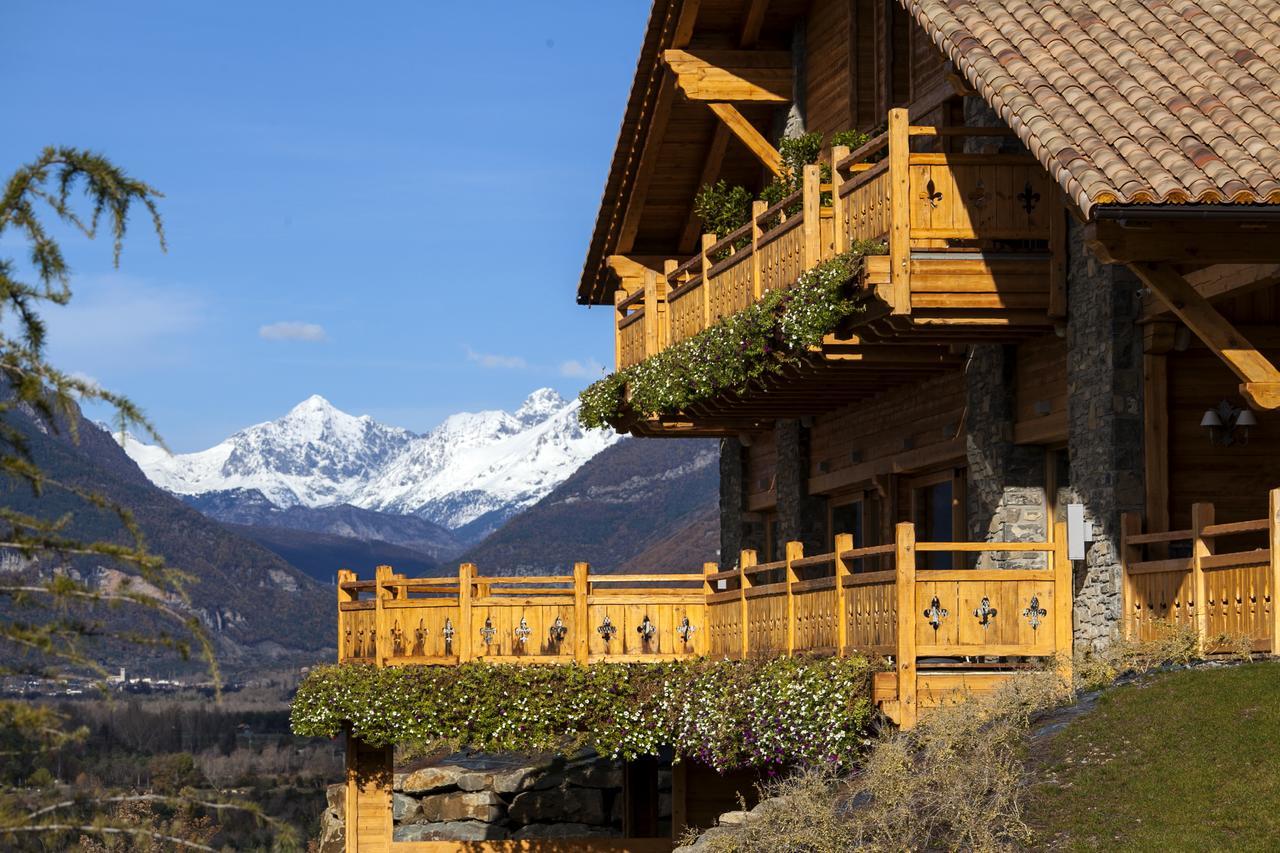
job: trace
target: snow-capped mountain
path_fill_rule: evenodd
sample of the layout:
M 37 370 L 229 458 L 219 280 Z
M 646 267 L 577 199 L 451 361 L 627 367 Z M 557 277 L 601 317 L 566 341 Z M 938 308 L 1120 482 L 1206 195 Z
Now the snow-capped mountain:
M 345 504 L 389 513 L 418 515 L 452 530 L 487 518 L 496 522 L 537 501 L 619 437 L 608 432 L 583 430 L 577 420 L 577 401 L 567 402 L 549 388 L 533 392 L 515 412 L 493 411 L 454 414 L 429 433 L 421 435 L 342 412 L 320 396 L 309 397 L 280 419 L 248 427 L 208 450 L 176 456 L 126 435 L 123 447 L 154 483 L 175 494 L 195 495 L 232 490 L 257 490 L 279 508 L 299 505 L 314 508 Z

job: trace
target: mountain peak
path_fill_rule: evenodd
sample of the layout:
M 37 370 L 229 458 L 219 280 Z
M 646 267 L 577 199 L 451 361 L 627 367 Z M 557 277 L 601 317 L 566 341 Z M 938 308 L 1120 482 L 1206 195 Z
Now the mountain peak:
M 313 394 L 293 407 L 287 415 L 318 413 L 327 413 L 340 411 L 324 397 L 318 394 Z
M 566 405 L 566 401 L 552 388 L 546 387 L 533 391 L 524 401 L 514 414 L 516 418 L 525 423 L 532 423 L 544 420 Z

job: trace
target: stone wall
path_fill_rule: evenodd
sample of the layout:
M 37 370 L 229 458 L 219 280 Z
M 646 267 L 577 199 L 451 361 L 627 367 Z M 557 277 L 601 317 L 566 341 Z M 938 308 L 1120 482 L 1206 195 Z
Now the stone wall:
M 795 420 L 778 420 L 775 430 L 777 453 L 776 493 L 780 542 L 798 541 L 802 543 L 806 554 L 822 553 L 828 550 L 826 539 L 826 498 L 819 496 L 811 496 L 808 491 L 810 430 Z
M 476 754 L 459 754 L 395 770 L 393 780 L 394 841 L 463 841 L 601 837 L 621 837 L 623 826 L 623 764 L 585 751 L 571 757 Z M 344 785 L 330 786 L 320 845 L 320 853 L 337 853 L 343 849 Z M 671 813 L 671 771 L 662 769 L 658 773 L 659 830 L 669 833 Z
M 966 403 L 967 513 L 971 541 L 1045 541 L 1048 536 L 1048 506 L 1045 489 L 1046 450 L 1040 446 L 1018 446 L 1013 441 L 1016 350 L 1012 345 L 983 345 L 971 347 L 965 371 Z M 996 552 L 980 555 L 978 568 L 1008 568 L 1047 563 L 1043 554 Z
M 1138 281 L 1126 268 L 1100 263 L 1083 243 L 1079 224 L 1071 220 L 1068 243 L 1068 395 L 1070 478 L 1073 499 L 1084 504 L 1087 519 L 1093 520 L 1095 539 L 1084 560 L 1075 564 L 1075 641 L 1085 646 L 1106 644 L 1114 635 L 1121 615 L 1118 542 L 1121 512 L 1142 510 L 1144 502 L 1141 332 L 1136 323 L 1139 312 Z

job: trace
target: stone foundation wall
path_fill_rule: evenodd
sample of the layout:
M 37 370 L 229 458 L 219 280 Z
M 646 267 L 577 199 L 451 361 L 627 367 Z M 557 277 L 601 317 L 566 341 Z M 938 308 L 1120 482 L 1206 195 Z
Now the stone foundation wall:
M 1121 613 L 1118 544 L 1121 512 L 1143 510 L 1144 494 L 1141 331 L 1136 323 L 1139 312 L 1139 282 L 1126 268 L 1100 263 L 1083 243 L 1080 226 L 1072 220 L 1068 240 L 1068 397 L 1070 477 L 1072 497 L 1084 505 L 1087 518 L 1093 520 L 1095 541 L 1075 567 L 1075 641 L 1085 646 L 1106 644 L 1114 636 Z
M 1009 345 L 984 345 L 971 347 L 965 371 L 966 401 L 967 513 L 971 541 L 1045 541 L 1048 537 L 1048 505 L 1045 488 L 1046 450 L 1040 446 L 1018 446 L 1013 442 L 1016 348 Z M 980 555 L 977 568 L 1043 567 L 1048 564 L 1044 554 L 993 552 Z
M 463 841 L 598 837 L 621 837 L 623 826 L 623 764 L 586 751 L 571 757 L 455 754 L 434 762 L 397 769 L 393 777 L 394 841 Z M 338 784 L 328 790 L 328 806 L 323 821 L 320 853 L 339 853 L 342 849 L 344 825 L 344 785 Z M 671 814 L 671 770 L 658 770 L 659 831 L 669 833 Z

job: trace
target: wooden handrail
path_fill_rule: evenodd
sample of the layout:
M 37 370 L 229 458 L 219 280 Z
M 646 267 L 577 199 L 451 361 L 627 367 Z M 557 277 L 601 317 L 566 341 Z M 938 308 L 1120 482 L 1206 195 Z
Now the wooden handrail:
M 630 294 L 624 299 L 618 302 L 615 307 L 620 310 L 628 308 L 643 301 L 644 297 L 644 288 L 638 288 L 634 293 Z
M 1125 539 L 1129 544 L 1136 545 L 1190 540 L 1194 533 L 1189 529 L 1164 532 L 1130 535 Z
M 833 170 L 837 172 L 847 169 L 851 166 L 859 164 L 871 155 L 888 147 L 889 135 L 887 131 L 879 134 L 852 151 L 833 166 Z
M 1223 536 L 1254 532 L 1262 532 L 1268 530 L 1268 519 L 1262 519 L 1248 521 L 1208 525 L 1201 531 L 1202 535 L 1210 537 Z

